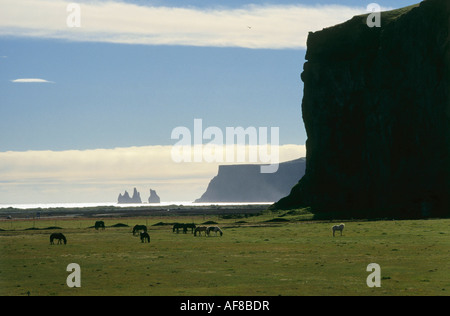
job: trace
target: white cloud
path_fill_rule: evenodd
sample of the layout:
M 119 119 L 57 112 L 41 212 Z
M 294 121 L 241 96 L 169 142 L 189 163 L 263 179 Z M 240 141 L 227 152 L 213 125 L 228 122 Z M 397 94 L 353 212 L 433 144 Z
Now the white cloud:
M 192 201 L 200 197 L 205 191 L 210 180 L 217 174 L 218 166 L 224 163 L 174 163 L 171 154 L 172 146 L 147 146 L 123 148 L 86 150 L 50 151 L 0 152 L 0 202 L 5 203 L 91 202 L 114 202 L 120 192 L 126 190 L 131 191 L 135 186 L 140 191 L 143 199 L 148 198 L 149 188 L 155 189 L 164 201 Z M 295 145 L 281 145 L 279 150 L 281 162 L 306 156 L 305 146 Z
M 78 2 L 81 8 L 80 15 L 81 27 L 68 27 L 66 21 L 71 12 L 67 12 L 67 5 L 71 2 L 60 0 L 2 0 L 0 7 L 0 35 L 52 38 L 76 41 L 86 41 L 158 45 L 179 45 L 260 48 L 305 48 L 308 31 L 316 31 L 343 22 L 358 14 L 366 13 L 366 8 L 359 8 L 336 5 L 307 6 L 303 5 L 249 5 L 238 8 L 223 8 L 211 9 L 141 6 L 127 3 L 110 1 Z
M 16 83 L 54 83 L 53 81 L 49 81 L 44 79 L 34 78 L 23 78 L 19 79 L 11 80 L 11 82 Z

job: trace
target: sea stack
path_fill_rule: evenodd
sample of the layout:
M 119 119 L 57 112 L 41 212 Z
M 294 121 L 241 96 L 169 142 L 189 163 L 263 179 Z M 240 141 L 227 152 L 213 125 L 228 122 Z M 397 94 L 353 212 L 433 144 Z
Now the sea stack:
M 149 203 L 160 203 L 160 198 L 157 194 L 155 190 L 150 189 L 150 196 L 148 200 Z
M 308 138 L 305 176 L 293 189 L 290 195 L 276 203 L 272 208 L 279 209 L 310 207 L 317 214 L 333 213 L 335 217 L 369 217 L 413 218 L 450 216 L 450 0 L 425 0 L 418 5 L 381 13 L 381 27 L 368 27 L 368 15 L 357 16 L 342 24 L 309 34 L 307 44 L 306 63 L 301 77 L 304 82 L 304 93 L 302 105 L 303 118 Z
M 131 198 L 126 190 L 125 192 L 122 196 L 122 194 L 119 194 L 118 201 L 119 204 L 123 204 L 130 203 L 138 204 L 142 203 L 140 195 L 136 188 L 134 188 L 133 195 Z

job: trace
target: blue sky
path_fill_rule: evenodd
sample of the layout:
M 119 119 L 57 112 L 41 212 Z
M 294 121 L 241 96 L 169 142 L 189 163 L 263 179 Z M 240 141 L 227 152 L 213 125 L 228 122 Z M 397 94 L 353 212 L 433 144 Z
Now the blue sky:
M 20 38 L 2 41 L 8 45 L 1 66 L 1 76 L 2 106 L 0 112 L 2 123 L 0 129 L 1 151 L 14 150 L 52 150 L 109 148 L 124 146 L 165 145 L 173 143 L 170 137 L 172 129 L 178 126 L 192 126 L 194 118 L 202 118 L 205 124 L 221 127 L 230 126 L 284 126 L 281 136 L 285 143 L 304 143 L 305 134 L 302 130 L 299 108 L 302 90 L 299 74 L 301 70 L 303 53 L 296 50 L 252 50 L 239 48 L 140 46 L 117 44 L 63 43 L 53 40 L 28 40 Z M 11 83 L 12 78 L 43 78 L 55 83 Z
M 70 1 L 81 5 L 81 28 L 69 28 L 66 24 L 68 1 L 32 0 L 3 0 L 0 5 L 0 156 L 15 153 L 23 158 L 26 152 L 53 155 L 63 152 L 109 150 L 120 148 L 148 148 L 152 146 L 172 146 L 175 142 L 170 136 L 173 129 L 179 126 L 193 127 L 193 119 L 202 119 L 204 126 L 231 127 L 280 127 L 280 145 L 305 146 L 306 135 L 301 117 L 301 102 L 303 87 L 300 76 L 303 67 L 307 32 L 319 30 L 351 18 L 355 14 L 364 12 L 369 2 L 351 0 L 347 1 L 248 1 L 228 0 L 190 1 L 182 0 L 160 1 Z M 0 167 L 0 174 L 5 180 L 0 185 L 0 203 L 18 203 L 35 201 L 42 197 L 42 201 L 55 201 L 63 176 L 70 166 L 55 171 L 42 161 L 35 165 L 29 162 L 15 165 L 9 160 Z M 178 199 L 197 199 L 217 167 L 208 165 L 208 172 L 180 176 L 179 183 L 203 174 L 191 196 L 183 196 Z M 122 176 L 113 177 L 114 187 L 93 176 L 88 180 L 108 192 L 103 200 L 119 189 L 126 182 Z M 153 179 L 149 170 L 136 182 L 170 186 L 170 181 L 161 174 Z M 416 2 L 415 1 L 377 1 L 382 7 L 399 8 Z M 99 191 L 79 194 L 79 201 L 99 199 Z M 87 178 L 72 181 L 79 187 L 87 188 Z M 30 199 L 21 198 L 30 187 L 35 187 Z M 172 200 L 177 198 L 166 189 Z M 90 155 L 89 161 L 99 161 Z

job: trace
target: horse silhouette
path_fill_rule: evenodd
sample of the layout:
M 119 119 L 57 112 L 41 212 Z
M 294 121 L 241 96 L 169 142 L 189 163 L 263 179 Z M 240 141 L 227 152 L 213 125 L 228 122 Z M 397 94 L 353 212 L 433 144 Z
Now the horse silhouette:
M 199 236 L 201 236 L 201 232 L 205 232 L 205 237 L 207 234 L 207 227 L 205 226 L 199 226 L 197 227 L 196 227 L 194 232 L 194 236 L 197 236 L 197 231 L 199 234 Z
M 142 231 L 146 233 L 147 231 L 147 227 L 144 225 L 135 225 L 132 232 L 134 236 L 139 232 Z
M 100 228 L 102 228 L 104 231 L 105 227 L 105 223 L 102 221 L 96 221 L 95 224 L 95 229 L 98 230 Z
M 173 232 L 177 231 L 175 232 L 179 233 L 179 229 L 183 229 L 183 233 L 186 234 L 188 229 L 191 229 L 191 233 L 194 233 L 194 228 L 195 230 L 196 226 L 194 223 L 190 224 L 175 223 L 173 226 L 173 228 L 172 232 Z
M 56 239 L 58 240 L 58 244 L 62 244 L 63 241 L 65 245 L 67 243 L 67 239 L 66 238 L 62 233 L 54 233 L 50 235 L 50 244 L 54 244 L 54 239 Z
M 142 243 L 144 243 L 146 240 L 149 244 L 150 242 L 150 237 L 148 233 L 146 232 L 140 232 L 140 238 Z

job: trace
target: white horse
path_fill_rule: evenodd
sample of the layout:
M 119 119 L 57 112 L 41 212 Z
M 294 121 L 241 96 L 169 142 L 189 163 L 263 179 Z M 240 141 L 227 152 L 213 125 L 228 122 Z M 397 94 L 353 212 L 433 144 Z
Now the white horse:
M 341 225 L 336 225 L 332 227 L 333 234 L 333 238 L 335 235 L 335 231 L 340 231 L 341 233 L 341 237 L 342 235 L 342 233 L 345 227 L 345 225 L 343 224 L 339 224 Z
M 209 237 L 211 231 L 215 232 L 216 237 L 218 232 L 219 232 L 221 237 L 223 234 L 222 230 L 217 226 L 211 226 L 207 228 L 207 233 Z

